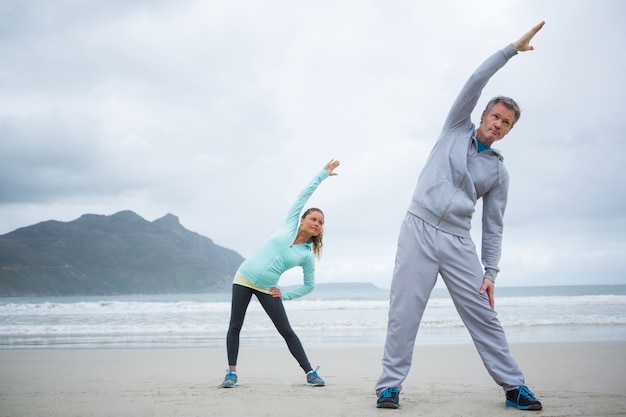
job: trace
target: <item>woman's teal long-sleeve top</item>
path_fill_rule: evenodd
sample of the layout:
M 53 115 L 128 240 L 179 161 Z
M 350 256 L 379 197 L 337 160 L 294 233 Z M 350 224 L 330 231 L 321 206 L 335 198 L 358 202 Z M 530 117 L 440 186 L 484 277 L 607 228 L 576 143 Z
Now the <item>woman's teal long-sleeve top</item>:
M 300 216 L 304 206 L 314 191 L 330 174 L 323 168 L 298 196 L 288 213 L 285 221 L 280 228 L 239 267 L 239 272 L 256 286 L 266 289 L 276 287 L 283 272 L 297 266 L 301 266 L 303 270 L 303 285 L 282 295 L 282 300 L 289 300 L 303 296 L 314 290 L 314 283 L 315 261 L 312 251 L 312 241 L 302 244 L 294 244 L 300 224 Z

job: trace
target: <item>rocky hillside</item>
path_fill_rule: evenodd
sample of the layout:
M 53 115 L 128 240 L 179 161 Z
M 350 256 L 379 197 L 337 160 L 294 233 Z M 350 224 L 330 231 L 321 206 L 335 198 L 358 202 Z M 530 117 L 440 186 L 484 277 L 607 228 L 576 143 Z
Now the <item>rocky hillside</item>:
M 215 292 L 229 290 L 233 275 L 244 258 L 234 251 L 218 246 L 210 239 L 184 228 L 176 216 L 169 214 L 152 222 L 147 221 L 132 211 L 124 211 L 110 216 L 87 214 L 71 222 L 47 221 L 0 236 L 0 296 L 100 295 Z

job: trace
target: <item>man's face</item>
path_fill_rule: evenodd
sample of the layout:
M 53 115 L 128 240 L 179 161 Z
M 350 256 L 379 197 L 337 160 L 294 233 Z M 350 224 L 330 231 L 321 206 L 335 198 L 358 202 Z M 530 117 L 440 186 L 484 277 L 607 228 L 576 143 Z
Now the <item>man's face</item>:
M 512 129 L 515 118 L 515 112 L 501 103 L 496 103 L 488 113 L 483 112 L 480 124 L 477 131 L 477 138 L 486 145 L 489 146 L 496 141 L 502 139 Z

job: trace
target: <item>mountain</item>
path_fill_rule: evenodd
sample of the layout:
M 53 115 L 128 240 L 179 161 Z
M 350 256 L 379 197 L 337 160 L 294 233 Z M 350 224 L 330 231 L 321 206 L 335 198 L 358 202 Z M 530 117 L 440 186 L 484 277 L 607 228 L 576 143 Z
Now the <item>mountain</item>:
M 147 221 L 132 211 L 123 211 L 110 216 L 86 214 L 73 221 L 61 222 L 52 220 L 25 227 L 0 236 L 0 296 L 49 296 L 219 292 L 229 290 L 234 274 L 244 258 L 235 251 L 218 246 L 210 239 L 184 228 L 176 216 L 169 214 L 152 222 Z

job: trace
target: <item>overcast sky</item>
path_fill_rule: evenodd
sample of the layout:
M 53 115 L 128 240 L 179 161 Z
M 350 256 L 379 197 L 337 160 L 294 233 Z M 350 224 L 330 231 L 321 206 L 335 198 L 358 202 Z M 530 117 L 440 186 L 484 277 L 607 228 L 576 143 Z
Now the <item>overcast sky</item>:
M 247 257 L 279 226 L 296 195 L 330 158 L 340 159 L 339 175 L 325 180 L 306 206 L 322 207 L 326 216 L 324 253 L 317 269 L 317 282 L 369 282 L 389 287 L 399 228 L 424 161 L 436 139 L 451 104 L 465 80 L 484 59 L 545 19 L 546 24 L 532 42 L 536 50 L 516 55 L 488 84 L 475 112 L 475 123 L 489 98 L 502 94 L 515 98 L 522 105 L 522 118 L 509 135 L 495 146 L 503 152 L 511 178 L 498 286 L 626 283 L 626 3 L 620 0 L 559 0 L 315 1 L 1 0 L 0 13 L 0 235 L 46 220 L 71 221 L 86 213 L 109 215 L 131 209 L 150 222 L 172 212 L 183 226 Z M 282 285 L 300 282 L 300 270 L 287 273 Z M 472 232 L 478 245 L 481 225 L 475 221 Z

